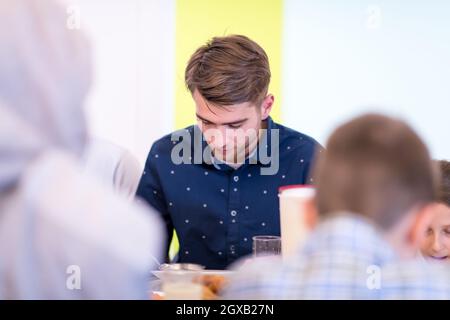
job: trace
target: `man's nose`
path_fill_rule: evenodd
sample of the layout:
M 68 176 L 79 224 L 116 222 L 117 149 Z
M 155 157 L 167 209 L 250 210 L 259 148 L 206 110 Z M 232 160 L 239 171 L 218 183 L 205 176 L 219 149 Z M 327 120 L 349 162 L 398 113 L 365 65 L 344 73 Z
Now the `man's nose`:
M 225 129 L 218 127 L 216 128 L 211 128 L 206 130 L 205 133 L 206 138 L 209 145 L 215 148 L 223 148 L 227 143 L 227 139 Z

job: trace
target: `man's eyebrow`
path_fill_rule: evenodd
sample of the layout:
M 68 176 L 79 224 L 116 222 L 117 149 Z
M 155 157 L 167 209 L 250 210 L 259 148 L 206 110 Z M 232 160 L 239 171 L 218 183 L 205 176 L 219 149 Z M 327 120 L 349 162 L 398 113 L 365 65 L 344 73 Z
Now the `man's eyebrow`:
M 204 118 L 197 114 L 196 113 L 196 117 L 203 121 L 210 123 L 214 123 Z
M 240 124 L 248 120 L 248 118 L 244 118 L 244 119 L 237 120 L 232 122 L 224 123 L 222 124 L 225 125 L 235 125 Z
M 240 124 L 248 120 L 248 118 L 243 118 L 245 119 L 241 119 L 231 122 L 229 122 L 221 124 L 222 125 L 233 125 Z M 197 118 L 198 118 L 203 121 L 206 122 L 213 124 L 217 124 L 213 122 L 204 118 L 197 114 L 196 113 Z

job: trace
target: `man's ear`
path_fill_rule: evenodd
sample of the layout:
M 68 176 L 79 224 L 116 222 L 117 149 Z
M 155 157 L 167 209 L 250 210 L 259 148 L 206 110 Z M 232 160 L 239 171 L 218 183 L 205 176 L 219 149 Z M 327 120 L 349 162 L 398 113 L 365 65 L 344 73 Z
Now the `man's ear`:
M 426 230 L 427 230 L 430 224 L 432 217 L 433 212 L 432 208 L 432 204 L 427 204 L 420 209 L 413 217 L 410 229 L 408 233 L 408 240 L 411 246 L 415 248 L 420 248 L 422 243 L 425 239 Z
M 274 97 L 272 94 L 268 94 L 264 99 L 261 105 L 261 110 L 262 120 L 266 120 L 268 117 L 271 111 L 272 107 L 274 103 Z

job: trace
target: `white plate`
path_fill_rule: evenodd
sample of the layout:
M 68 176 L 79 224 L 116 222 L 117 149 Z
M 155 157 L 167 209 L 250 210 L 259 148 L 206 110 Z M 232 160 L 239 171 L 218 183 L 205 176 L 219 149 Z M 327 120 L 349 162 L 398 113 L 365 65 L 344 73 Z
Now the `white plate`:
M 213 275 L 226 276 L 230 276 L 235 272 L 228 270 L 203 270 L 198 272 L 203 275 Z M 165 272 L 160 270 L 156 270 L 151 272 L 158 278 L 160 278 L 162 273 Z

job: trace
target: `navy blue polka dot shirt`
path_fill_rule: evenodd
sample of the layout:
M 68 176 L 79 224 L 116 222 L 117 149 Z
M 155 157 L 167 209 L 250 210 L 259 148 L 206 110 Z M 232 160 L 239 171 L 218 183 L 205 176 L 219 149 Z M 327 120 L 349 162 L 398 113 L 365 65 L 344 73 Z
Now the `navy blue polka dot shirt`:
M 256 235 L 280 235 L 278 187 L 285 185 L 314 183 L 309 175 L 312 162 L 316 151 L 321 152 L 321 146 L 312 138 L 276 123 L 269 117 L 267 121 L 267 134 L 260 139 L 256 150 L 239 168 L 235 169 L 206 155 L 199 158 L 195 150 L 203 150 L 208 147 L 198 127 L 192 126 L 168 135 L 155 142 L 151 148 L 137 192 L 137 197 L 147 202 L 159 212 L 166 223 L 167 231 L 167 238 L 170 243 L 174 228 L 179 238 L 180 250 L 178 256 L 178 262 L 201 264 L 209 269 L 224 269 L 241 257 L 252 253 L 252 237 Z M 270 161 L 260 154 L 274 155 L 278 151 L 278 165 L 274 166 L 274 157 Z M 174 149 L 184 143 L 182 151 L 174 153 Z M 174 154 L 183 157 L 183 162 L 174 159 Z M 274 140 L 274 131 L 278 137 Z

